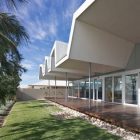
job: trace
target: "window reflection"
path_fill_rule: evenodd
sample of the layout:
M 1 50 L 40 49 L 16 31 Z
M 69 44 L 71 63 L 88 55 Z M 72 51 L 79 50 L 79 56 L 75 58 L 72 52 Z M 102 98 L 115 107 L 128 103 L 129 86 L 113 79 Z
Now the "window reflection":
M 121 103 L 122 101 L 122 76 L 115 76 L 114 79 L 114 102 L 116 102 Z
M 126 81 L 125 90 L 126 88 L 125 93 L 125 102 L 131 104 L 137 104 L 137 87 L 136 89 L 137 81 L 137 76 L 139 75 L 135 74 L 131 74 L 133 75 L 127 75 L 126 77 Z

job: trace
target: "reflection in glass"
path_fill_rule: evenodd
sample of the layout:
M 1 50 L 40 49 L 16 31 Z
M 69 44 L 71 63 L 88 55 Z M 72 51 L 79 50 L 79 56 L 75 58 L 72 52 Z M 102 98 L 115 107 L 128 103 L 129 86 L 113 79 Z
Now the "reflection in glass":
M 116 102 L 121 103 L 122 101 L 122 77 L 120 76 L 115 76 L 114 79 L 114 102 Z
M 97 93 L 98 83 L 96 78 L 94 81 L 94 92 L 95 96 L 94 94 L 94 99 L 97 100 Z
M 137 81 L 137 74 L 133 74 L 131 75 L 127 75 L 126 78 L 125 93 L 126 91 L 125 96 L 125 102 L 131 104 L 137 104 L 137 87 L 136 89 Z
M 106 77 L 105 80 L 105 101 L 110 102 L 112 102 L 112 77 Z
M 95 79 L 94 82 L 94 86 L 95 100 L 96 100 L 100 99 L 101 101 L 102 97 L 102 80 L 100 79 Z
M 98 81 L 98 99 L 102 99 L 102 80 L 100 78 Z

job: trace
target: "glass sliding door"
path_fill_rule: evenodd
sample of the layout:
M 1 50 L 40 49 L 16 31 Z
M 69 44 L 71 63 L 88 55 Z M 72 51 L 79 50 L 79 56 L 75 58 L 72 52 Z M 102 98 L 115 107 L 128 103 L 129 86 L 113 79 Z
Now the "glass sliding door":
M 94 82 L 94 89 L 95 97 L 94 95 L 95 99 L 96 100 L 102 100 L 102 79 L 95 79 Z
M 85 98 L 86 97 L 86 93 L 85 95 L 86 91 L 86 82 L 83 80 L 81 80 L 80 83 L 80 98 Z
M 95 79 L 94 82 L 94 99 L 97 100 L 97 95 L 98 83 L 97 79 Z
M 112 77 L 106 77 L 105 80 L 105 101 L 110 102 L 112 102 Z
M 91 86 L 90 93 L 90 99 L 93 99 L 93 81 L 91 79 L 90 88 Z M 86 98 L 89 98 L 89 81 L 86 81 Z
M 137 80 L 138 74 L 134 74 L 130 75 L 126 75 L 125 79 L 126 77 L 125 90 L 125 102 L 129 104 L 137 104 L 137 97 L 138 99 L 137 94 Z
M 115 76 L 114 79 L 114 102 L 122 103 L 122 76 Z

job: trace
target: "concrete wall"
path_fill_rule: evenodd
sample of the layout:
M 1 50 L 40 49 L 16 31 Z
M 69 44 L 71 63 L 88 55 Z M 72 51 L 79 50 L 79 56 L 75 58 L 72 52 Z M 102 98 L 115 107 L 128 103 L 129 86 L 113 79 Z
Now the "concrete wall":
M 24 100 L 22 101 L 27 100 L 31 100 L 44 99 L 46 95 L 45 94 L 47 90 L 48 89 L 18 89 L 17 92 L 17 100 L 22 100 L 20 101 Z
M 58 87 L 56 91 L 56 97 L 59 98 L 64 98 L 66 96 L 64 96 L 66 91 L 65 87 Z M 55 88 L 50 87 L 52 88 L 48 89 L 48 91 L 46 93 L 46 97 L 55 97 Z M 49 93 L 49 91 L 50 91 L 50 92 Z
M 72 59 L 81 60 L 89 62 L 92 62 L 100 64 L 109 65 L 122 68 L 125 68 L 128 62 L 130 56 L 133 50 L 134 46 L 134 44 L 130 42 L 116 36 L 112 34 L 99 29 L 95 27 L 80 21 L 76 21 L 74 33 L 70 51 L 70 58 Z
M 17 100 L 21 101 L 32 100 L 45 99 L 45 97 L 55 97 L 55 90 L 52 86 L 50 89 L 18 89 L 17 92 Z M 65 93 L 65 88 L 63 87 L 58 87 L 57 90 L 57 97 L 59 98 L 63 98 Z

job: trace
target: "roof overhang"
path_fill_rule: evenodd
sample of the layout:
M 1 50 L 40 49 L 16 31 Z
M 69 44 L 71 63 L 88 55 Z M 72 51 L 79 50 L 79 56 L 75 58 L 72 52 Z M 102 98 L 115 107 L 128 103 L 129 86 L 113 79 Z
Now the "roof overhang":
M 105 73 L 125 69 L 127 65 L 136 43 L 140 42 L 140 20 L 139 16 L 140 10 L 139 6 L 140 2 L 139 0 L 130 1 L 132 0 L 108 0 L 104 1 L 100 0 L 93 1 L 87 0 L 74 14 L 73 19 L 70 36 L 68 45 L 67 56 L 60 60 L 56 65 L 59 68 L 67 68 L 71 69 L 72 68 L 76 70 L 82 70 L 86 68 L 88 69 L 87 65 L 89 62 L 92 63 L 92 74 L 99 73 Z

